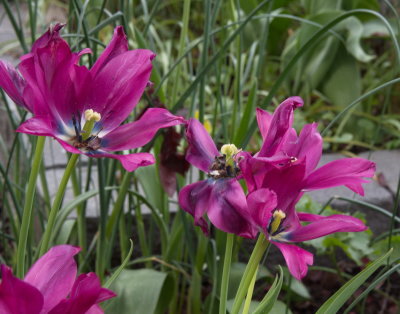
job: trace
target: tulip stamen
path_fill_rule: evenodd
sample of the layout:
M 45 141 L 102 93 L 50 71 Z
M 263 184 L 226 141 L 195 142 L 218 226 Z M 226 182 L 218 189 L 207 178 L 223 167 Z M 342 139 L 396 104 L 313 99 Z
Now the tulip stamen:
M 208 172 L 208 176 L 214 179 L 225 178 L 232 178 L 237 176 L 240 171 L 237 166 L 235 158 L 237 154 L 241 151 L 233 144 L 224 144 L 221 149 L 221 155 L 215 157 L 215 160 L 210 167 L 210 171 Z
M 89 109 L 84 112 L 84 116 L 86 121 L 82 129 L 80 126 L 80 121 L 74 115 L 72 118 L 76 136 L 72 139 L 72 143 L 74 147 L 81 149 L 91 151 L 96 150 L 101 147 L 100 143 L 102 141 L 98 138 L 100 131 L 101 133 L 102 127 L 96 134 L 92 134 L 93 129 L 97 122 L 101 120 L 101 116 L 100 113 L 96 112 L 91 109 Z
M 282 224 L 286 217 L 286 215 L 282 210 L 278 209 L 279 210 L 275 210 L 273 214 L 269 223 L 268 229 L 268 233 L 272 236 L 276 236 L 278 234 L 283 231 Z

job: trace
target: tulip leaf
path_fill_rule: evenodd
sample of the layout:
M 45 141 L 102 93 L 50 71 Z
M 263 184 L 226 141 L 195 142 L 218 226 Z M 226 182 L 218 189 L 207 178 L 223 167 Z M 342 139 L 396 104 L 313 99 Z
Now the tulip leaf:
M 345 284 L 333 295 L 321 306 L 317 313 L 318 314 L 323 314 L 337 313 L 339 310 L 353 294 L 382 264 L 386 262 L 388 257 L 390 256 L 394 249 L 390 249 L 387 253 L 372 263 L 362 271 L 351 279 Z
M 139 314 L 146 313 L 150 314 L 164 311 L 166 310 L 165 303 L 161 304 L 164 306 L 162 310 L 159 305 L 161 298 L 165 300 L 170 300 L 172 299 L 167 297 L 168 291 L 162 291 L 165 290 L 173 291 L 167 281 L 168 277 L 166 273 L 161 272 L 150 269 L 126 270 L 127 269 L 121 271 L 119 277 L 111 284 L 110 289 L 116 293 L 118 296 L 111 300 L 106 309 L 108 313 L 122 313 Z
M 279 265 L 280 275 L 280 276 L 276 275 L 275 279 L 267 294 L 265 295 L 263 299 L 253 313 L 254 314 L 258 314 L 269 313 L 272 309 L 277 300 L 279 294 L 281 290 L 283 281 L 283 271 L 281 267 Z
M 389 259 L 389 263 L 393 263 L 393 261 L 400 259 L 400 235 L 395 236 L 385 238 L 375 243 L 374 243 L 373 247 L 374 251 L 370 256 L 371 259 L 374 260 L 380 255 L 387 250 L 389 242 L 390 240 L 390 244 L 393 249 L 393 253 Z

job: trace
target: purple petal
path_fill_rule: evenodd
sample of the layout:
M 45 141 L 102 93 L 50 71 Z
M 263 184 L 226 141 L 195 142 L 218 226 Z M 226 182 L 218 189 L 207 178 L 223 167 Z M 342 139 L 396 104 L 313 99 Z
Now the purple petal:
M 214 142 L 209 134 L 201 123 L 197 120 L 192 118 L 189 121 L 186 133 L 188 144 L 188 149 L 186 155 L 186 160 L 193 165 L 205 172 L 209 171 L 211 165 L 215 159 L 215 157 L 220 155 L 218 150 Z
M 99 309 L 98 307 L 92 309 L 93 306 L 99 303 L 116 296 L 116 294 L 110 290 L 101 287 L 101 284 L 99 279 L 95 273 L 89 273 L 87 274 L 81 274 L 76 280 L 73 287 L 69 298 L 64 300 L 58 304 L 55 308 L 51 310 L 49 314 L 62 314 L 67 313 L 82 314 L 87 313 L 91 308 L 92 314 L 94 309 Z
M 53 247 L 45 254 L 31 267 L 24 280 L 26 282 L 37 288 L 42 293 L 44 300 L 43 311 L 46 312 L 51 309 L 62 300 L 67 297 L 74 283 L 77 272 L 77 266 L 74 257 L 80 250 L 80 248 L 68 245 L 59 245 Z
M 267 137 L 268 131 L 270 127 L 273 116 L 272 114 L 260 108 L 257 108 L 256 110 L 256 114 L 258 126 L 263 140 Z
M 2 280 L 0 284 L 0 313 L 7 314 L 39 314 L 43 306 L 43 297 L 39 290 L 27 283 L 13 276 L 11 269 L 4 265 L 1 265 Z
M 113 36 L 110 42 L 94 64 L 90 71 L 94 78 L 100 70 L 101 71 L 104 66 L 111 60 L 124 52 L 128 51 L 128 42 L 122 26 L 117 26 L 114 30 Z
M 47 117 L 41 116 L 37 116 L 27 120 L 18 127 L 16 131 L 17 132 L 41 136 L 55 136 L 56 131 L 56 127 L 54 125 L 53 121 Z
M 303 106 L 303 100 L 299 97 L 295 96 L 287 99 L 281 103 L 274 113 L 268 129 L 268 133 L 265 138 L 263 145 L 259 153 L 259 157 L 269 157 L 273 155 L 280 149 L 283 144 L 288 133 L 291 129 L 293 122 L 293 111 L 298 107 Z
M 155 159 L 153 155 L 149 153 L 136 153 L 124 155 L 108 153 L 100 151 L 96 151 L 89 153 L 85 153 L 86 156 L 97 158 L 112 158 L 120 161 L 125 170 L 131 172 L 135 170 L 140 167 L 143 167 L 151 165 L 155 163 Z
M 284 257 L 290 272 L 296 279 L 300 280 L 306 275 L 308 270 L 308 265 L 313 265 L 313 255 L 309 252 L 294 245 L 276 242 L 275 241 L 271 242 L 279 248 L 282 253 Z
M 63 40 L 60 36 L 59 33 L 61 29 L 65 26 L 65 24 L 57 23 L 55 24 L 50 26 L 48 30 L 40 37 L 34 42 L 31 49 L 32 53 L 36 53 L 39 48 L 42 48 L 46 46 L 52 41 L 56 41 Z
M 151 61 L 155 55 L 151 50 L 138 49 L 122 53 L 108 61 L 93 79 L 91 93 L 87 103 L 83 110 L 90 109 L 100 113 L 102 118 L 100 122 L 103 127 L 103 132 L 107 133 L 119 126 L 127 117 L 136 105 L 141 97 L 149 79 L 152 69 L 152 65 Z
M 240 184 L 236 179 L 217 179 L 212 186 L 212 189 L 208 205 L 207 214 L 211 223 L 219 229 L 225 232 L 235 234 L 242 237 L 250 238 L 254 238 L 257 233 L 257 229 L 252 225 L 250 216 L 249 215 L 247 207 L 246 197 Z
M 306 158 L 306 174 L 312 172 L 317 166 L 322 154 L 322 148 L 323 142 L 322 138 L 317 130 L 318 123 L 312 123 L 304 126 L 298 138 L 295 136 L 289 136 L 287 140 L 283 145 L 283 149 L 288 156 L 292 156 L 298 159 Z
M 203 216 L 207 210 L 212 188 L 212 182 L 209 180 L 204 180 L 186 186 L 180 190 L 178 198 L 179 198 L 179 204 L 182 209 L 194 217 L 194 225 L 201 227 L 202 231 L 207 235 L 209 234 L 208 225 Z
M 266 230 L 268 224 L 272 215 L 272 211 L 276 208 L 277 204 L 277 200 L 276 195 L 273 191 L 266 189 L 260 189 L 250 193 L 247 197 L 248 210 L 252 219 L 257 226 L 263 230 Z
M 356 232 L 365 231 L 367 228 L 361 220 L 357 218 L 351 216 L 345 215 L 332 215 L 327 217 L 313 214 L 303 213 L 298 213 L 298 216 L 301 221 L 307 221 L 312 223 L 304 226 L 301 226 L 288 234 L 288 240 L 294 242 L 301 242 L 310 240 L 324 236 L 330 234 L 338 232 Z
M 12 65 L 6 62 L 0 60 L 0 86 L 9 96 L 16 104 L 22 107 L 31 112 L 32 112 L 32 108 L 27 104 L 25 102 L 23 98 L 23 91 L 26 84 L 25 80 L 21 76 L 15 69 Z
M 309 190 L 321 189 L 344 185 L 355 192 L 361 195 L 364 195 L 364 191 L 361 184 L 369 182 L 363 178 L 368 178 L 373 176 L 375 172 L 375 163 L 362 158 L 346 158 L 340 160 L 332 161 L 316 170 L 309 175 L 305 183 L 304 189 Z
M 139 120 L 122 125 L 105 135 L 101 140 L 102 149 L 109 151 L 119 151 L 141 147 L 149 142 L 154 136 L 160 128 L 164 128 L 174 126 L 185 122 L 184 118 L 177 116 L 171 114 L 168 110 L 160 108 L 151 108 L 147 110 Z

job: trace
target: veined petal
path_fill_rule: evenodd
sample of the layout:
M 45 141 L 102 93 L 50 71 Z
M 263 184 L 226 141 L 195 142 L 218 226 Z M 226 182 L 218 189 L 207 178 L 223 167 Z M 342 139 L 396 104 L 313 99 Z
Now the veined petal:
M 151 165 L 155 163 L 155 159 L 153 155 L 149 153 L 137 153 L 122 155 L 118 154 L 114 154 L 100 151 L 93 151 L 95 152 L 85 153 L 86 156 L 97 158 L 112 158 L 120 161 L 125 170 L 131 172 L 135 170 L 140 167 L 143 167 Z
M 293 122 L 293 111 L 298 107 L 303 106 L 303 100 L 299 97 L 295 96 L 287 99 L 281 103 L 274 113 L 268 129 L 268 132 L 266 136 L 262 147 L 259 153 L 259 157 L 269 157 L 275 154 L 280 148 L 283 144 L 286 137 L 288 133 L 291 129 Z
M 31 112 L 32 112 L 32 108 L 30 108 L 29 104 L 26 104 L 23 98 L 23 91 L 26 84 L 25 80 L 21 76 L 15 69 L 12 65 L 6 62 L 0 60 L 0 86 L 9 96 L 16 104 L 22 107 Z
M 242 237 L 250 238 L 254 238 L 257 233 L 257 228 L 252 225 L 249 215 L 247 207 L 246 197 L 242 188 L 238 181 L 235 179 L 218 179 L 214 181 L 209 201 L 209 206 L 207 210 L 207 214 L 212 224 L 222 231 L 235 234 Z
M 38 49 L 48 45 L 50 41 L 59 40 L 64 40 L 60 37 L 59 33 L 61 29 L 65 26 L 65 24 L 57 23 L 50 26 L 47 31 L 34 42 L 31 49 L 32 53 L 36 53 Z
M 272 114 L 260 108 L 257 108 L 256 111 L 256 116 L 259 129 L 263 140 L 267 137 L 268 131 L 270 127 L 273 116 Z
M 74 283 L 77 272 L 77 266 L 74 257 L 80 250 L 80 248 L 69 245 L 59 245 L 53 247 L 45 254 L 31 267 L 24 279 L 24 281 L 37 288 L 42 294 L 44 298 L 43 311 L 46 313 L 62 300 L 67 297 Z
M 186 155 L 186 160 L 193 165 L 205 172 L 208 172 L 211 165 L 215 159 L 215 157 L 220 155 L 218 150 L 214 142 L 209 134 L 202 124 L 198 120 L 191 118 L 188 124 L 186 133 L 187 139 L 189 146 Z
M 39 290 L 27 283 L 13 276 L 11 269 L 4 265 L 1 265 L 2 280 L 0 284 L 0 313 L 7 314 L 39 314 L 43 306 L 43 297 Z
M 155 55 L 152 51 L 143 49 L 139 49 L 124 52 L 120 54 L 108 61 L 96 75 L 93 79 L 91 93 L 83 111 L 87 109 L 91 109 L 101 114 L 100 124 L 103 126 L 103 134 L 106 134 L 116 128 L 126 119 L 138 102 L 143 93 L 151 74 L 152 66 L 151 62 Z
M 322 148 L 323 142 L 322 138 L 317 129 L 318 125 L 316 122 L 311 124 L 306 124 L 300 133 L 299 137 L 295 136 L 288 136 L 288 137 L 283 146 L 283 149 L 287 155 L 300 159 L 305 158 L 306 162 L 306 174 L 311 173 L 315 169 L 319 162 L 322 154 Z
M 117 26 L 114 30 L 113 36 L 110 42 L 94 64 L 90 71 L 94 78 L 100 70 L 112 59 L 124 52 L 128 51 L 128 41 L 122 26 Z
M 288 240 L 294 242 L 301 242 L 310 240 L 324 236 L 330 234 L 338 232 L 356 232 L 365 231 L 367 228 L 361 220 L 357 218 L 351 216 L 338 214 L 329 216 L 322 216 L 313 214 L 305 213 L 298 213 L 299 220 L 302 221 L 312 222 L 309 224 L 304 226 L 300 226 L 296 229 L 288 234 L 287 237 Z
M 147 110 L 139 120 L 122 125 L 118 127 L 103 137 L 101 144 L 103 150 L 110 151 L 117 151 L 141 147 L 149 142 L 160 128 L 164 128 L 174 126 L 185 122 L 184 118 L 173 115 L 167 110 L 162 108 L 151 108 Z
M 42 136 L 55 136 L 57 129 L 52 120 L 47 117 L 43 116 L 37 116 L 32 118 L 31 118 L 22 123 L 17 129 L 16 132 L 18 132 L 35 135 Z
M 330 162 L 311 173 L 306 180 L 304 188 L 306 190 L 322 189 L 337 186 L 344 185 L 358 194 L 363 195 L 364 193 L 362 186 L 362 183 L 369 182 L 363 178 L 368 178 L 373 176 L 375 172 L 375 163 L 362 158 L 347 158 Z
M 68 313 L 81 314 L 87 313 L 93 306 L 101 302 L 116 296 L 116 294 L 110 290 L 101 287 L 100 281 L 95 273 L 89 273 L 87 274 L 81 274 L 76 280 L 73 287 L 69 298 L 62 301 L 53 309 L 51 310 L 49 314 L 64 314 Z
M 277 204 L 277 200 L 276 195 L 273 191 L 266 189 L 259 189 L 247 195 L 247 202 L 249 214 L 256 226 L 265 231 L 272 215 L 272 211 L 276 208 Z
M 202 231 L 207 235 L 209 234 L 208 225 L 206 221 L 203 217 L 209 206 L 209 201 L 211 193 L 213 183 L 210 178 L 207 180 L 199 181 L 186 186 L 180 190 L 178 198 L 179 198 L 179 204 L 182 209 L 194 217 L 194 225 L 201 227 Z
M 308 270 L 308 266 L 313 264 L 313 254 L 297 246 L 289 244 L 277 242 L 273 241 L 272 243 L 278 247 L 282 253 L 284 257 L 290 272 L 296 279 L 300 280 L 306 275 Z

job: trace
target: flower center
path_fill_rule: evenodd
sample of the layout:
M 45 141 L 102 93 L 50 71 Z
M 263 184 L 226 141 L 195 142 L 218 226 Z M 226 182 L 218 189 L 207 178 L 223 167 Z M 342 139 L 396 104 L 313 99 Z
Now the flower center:
M 240 171 L 236 163 L 235 159 L 236 155 L 240 152 L 234 144 L 226 144 L 221 147 L 221 156 L 216 156 L 214 161 L 210 167 L 210 172 L 209 170 L 208 176 L 215 179 L 232 177 L 236 177 Z
M 268 228 L 268 232 L 272 237 L 277 235 L 278 234 L 283 231 L 282 224 L 284 220 L 286 217 L 286 215 L 282 210 L 278 209 L 279 210 L 275 210 L 272 217 L 271 218 Z
M 86 122 L 81 130 L 79 130 L 80 123 L 73 117 L 73 122 L 75 130 L 76 136 L 72 140 L 73 146 L 79 149 L 90 151 L 96 150 L 100 148 L 100 144 L 101 140 L 98 138 L 98 134 L 92 134 L 93 129 L 96 123 L 101 120 L 101 114 L 91 109 L 87 109 L 89 110 L 85 110 L 84 115 Z

